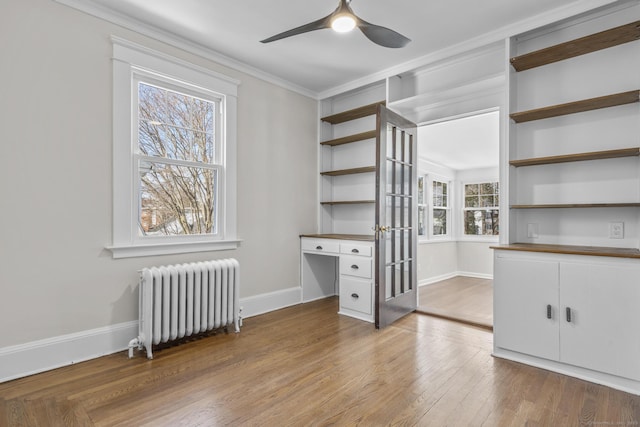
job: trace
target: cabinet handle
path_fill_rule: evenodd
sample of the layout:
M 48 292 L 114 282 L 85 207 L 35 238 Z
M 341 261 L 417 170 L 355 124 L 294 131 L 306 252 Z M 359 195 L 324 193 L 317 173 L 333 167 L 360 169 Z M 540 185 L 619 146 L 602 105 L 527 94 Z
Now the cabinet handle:
M 546 310 L 547 315 L 547 319 L 552 319 L 552 308 L 550 304 L 548 304 L 547 307 L 547 312 Z
M 354 265 L 351 266 L 352 269 L 358 270 L 359 268 L 359 266 L 354 264 Z
M 572 319 L 571 313 L 571 309 L 570 307 L 566 307 L 566 321 L 569 323 L 571 323 Z
M 354 248 L 354 249 L 351 250 L 352 253 L 359 253 L 359 250 Z
M 356 293 L 352 293 L 351 296 L 353 298 L 358 299 L 359 297 L 360 296 Z
M 322 246 L 318 245 L 317 247 L 316 245 L 316 250 L 321 250 L 324 248 Z

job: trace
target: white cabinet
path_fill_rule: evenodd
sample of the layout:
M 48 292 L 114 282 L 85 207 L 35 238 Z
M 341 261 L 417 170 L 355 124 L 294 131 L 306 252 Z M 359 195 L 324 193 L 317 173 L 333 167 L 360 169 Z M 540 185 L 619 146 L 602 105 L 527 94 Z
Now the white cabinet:
M 624 266 L 608 264 L 567 263 L 563 261 L 560 265 L 560 303 L 563 311 L 560 323 L 560 353 L 562 362 L 584 367 L 640 381 L 640 337 L 638 317 L 638 310 L 640 302 L 640 265 Z M 571 313 L 570 323 L 565 315 L 568 308 Z
M 374 245 L 373 241 L 344 240 L 339 238 L 322 238 L 301 236 L 301 274 L 303 302 L 307 302 L 335 295 L 339 295 L 340 304 L 339 313 L 345 315 L 373 323 L 374 308 L 373 265 L 374 253 L 373 249 Z
M 521 253 L 496 250 L 494 270 L 494 346 L 498 356 L 503 349 L 513 353 L 509 358 L 520 360 L 531 363 L 531 356 L 593 371 L 596 379 L 601 372 L 634 381 L 640 381 L 640 334 L 637 329 L 638 325 L 637 309 L 640 304 L 640 261 L 629 259 L 615 259 L 599 257 Z M 571 374 L 559 365 L 548 365 L 552 369 Z M 580 376 L 585 378 L 585 373 L 581 371 Z M 542 362 L 539 366 L 548 367 Z
M 537 261 L 497 257 L 494 269 L 494 344 L 499 347 L 548 359 L 559 359 L 558 313 L 558 263 L 550 261 Z

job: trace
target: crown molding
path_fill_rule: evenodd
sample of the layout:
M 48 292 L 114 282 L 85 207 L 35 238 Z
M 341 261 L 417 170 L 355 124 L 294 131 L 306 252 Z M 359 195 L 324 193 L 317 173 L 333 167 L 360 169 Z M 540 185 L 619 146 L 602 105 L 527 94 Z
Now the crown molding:
M 112 10 L 91 0 L 52 0 L 55 2 L 67 6 L 116 25 L 175 47 L 243 73 L 283 88 L 314 99 L 318 99 L 318 93 L 256 68 L 245 63 L 234 59 L 182 37 L 176 35 Z

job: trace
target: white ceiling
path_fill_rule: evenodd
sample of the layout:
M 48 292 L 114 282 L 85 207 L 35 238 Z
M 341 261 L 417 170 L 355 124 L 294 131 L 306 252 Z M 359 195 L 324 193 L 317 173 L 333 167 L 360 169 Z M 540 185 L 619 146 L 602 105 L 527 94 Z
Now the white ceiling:
M 418 132 L 418 153 L 421 158 L 458 171 L 463 170 L 497 167 L 499 163 L 499 112 L 495 111 L 419 127 Z
M 611 0 L 352 0 L 351 6 L 355 13 L 368 22 L 390 28 L 413 40 L 408 46 L 398 49 L 391 49 L 378 46 L 368 40 L 358 30 L 345 34 L 338 34 L 328 29 L 320 30 L 265 44 L 258 41 L 281 32 L 317 20 L 331 13 L 338 6 L 338 0 L 74 0 L 55 0 L 104 17 L 147 34 L 159 30 L 158 34 L 169 35 L 199 50 L 220 54 L 232 63 L 237 62 L 267 74 L 301 92 L 317 96 L 371 75 L 426 56 L 442 49 L 487 35 L 542 14 L 549 14 L 554 8 L 567 13 L 613 2 Z

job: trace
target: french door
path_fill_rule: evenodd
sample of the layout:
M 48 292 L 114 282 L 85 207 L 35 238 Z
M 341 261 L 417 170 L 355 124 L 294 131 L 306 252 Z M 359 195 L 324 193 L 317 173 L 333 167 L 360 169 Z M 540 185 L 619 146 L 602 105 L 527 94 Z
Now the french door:
M 376 297 L 375 320 L 376 328 L 383 328 L 407 314 L 416 310 L 417 304 L 417 266 L 416 262 L 417 244 L 417 146 L 416 125 L 380 104 L 377 117 L 376 200 L 376 218 L 375 233 L 376 255 L 375 291 Z

